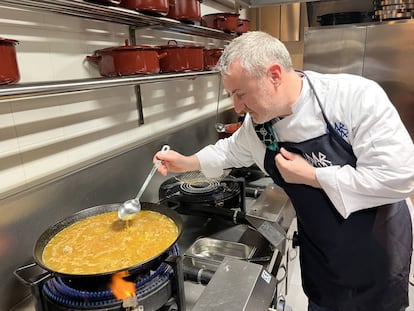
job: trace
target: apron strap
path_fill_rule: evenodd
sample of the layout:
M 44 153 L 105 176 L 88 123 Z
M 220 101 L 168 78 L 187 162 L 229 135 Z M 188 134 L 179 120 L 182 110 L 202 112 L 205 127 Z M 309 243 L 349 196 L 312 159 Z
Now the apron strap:
M 347 150 L 352 152 L 353 154 L 352 146 L 344 140 L 342 136 L 338 133 L 328 119 L 322 107 L 321 101 L 318 95 L 312 82 L 309 78 L 307 74 L 305 72 L 298 70 L 296 70 L 297 72 L 302 73 L 307 80 L 316 98 L 321 111 L 324 119 L 327 125 L 328 131 L 332 134 L 334 139 L 338 142 Z

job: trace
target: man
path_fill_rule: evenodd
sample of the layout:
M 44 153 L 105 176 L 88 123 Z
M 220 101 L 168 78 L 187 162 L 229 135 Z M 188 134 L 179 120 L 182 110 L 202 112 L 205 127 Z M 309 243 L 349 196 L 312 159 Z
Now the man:
M 412 141 L 396 110 L 381 87 L 377 83 L 359 76 L 340 74 L 336 75 L 293 71 L 289 53 L 280 41 L 263 32 L 249 32 L 233 40 L 226 48 L 217 67 L 221 72 L 225 88 L 233 96 L 235 112 L 247 112 L 243 126 L 233 135 L 203 149 L 191 156 L 185 156 L 173 151 L 163 154 L 157 153 L 154 158 L 162 160 L 160 173 L 200 170 L 207 176 L 219 176 L 224 168 L 249 166 L 255 163 L 272 177 L 275 183 L 282 187 L 290 198 L 297 214 L 303 289 L 309 300 L 308 310 L 343 311 L 400 311 L 408 307 L 408 278 L 412 247 L 412 229 L 408 198 L 414 193 L 414 149 Z

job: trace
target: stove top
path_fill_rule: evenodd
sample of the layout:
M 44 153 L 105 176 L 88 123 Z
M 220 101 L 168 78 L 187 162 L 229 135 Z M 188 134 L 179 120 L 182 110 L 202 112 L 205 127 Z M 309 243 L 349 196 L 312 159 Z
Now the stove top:
M 220 181 L 221 182 L 216 181 L 193 185 L 181 182 L 173 178 L 171 178 L 162 183 L 159 190 L 159 199 L 165 204 L 171 207 L 191 208 L 193 206 L 206 206 L 230 208 L 238 208 L 242 203 L 242 195 L 244 184 L 244 180 L 231 177 Z

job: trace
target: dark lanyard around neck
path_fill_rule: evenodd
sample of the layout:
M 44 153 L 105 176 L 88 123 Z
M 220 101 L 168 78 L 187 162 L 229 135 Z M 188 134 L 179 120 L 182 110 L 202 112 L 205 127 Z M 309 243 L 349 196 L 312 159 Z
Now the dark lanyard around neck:
M 316 98 L 326 124 L 329 132 L 335 139 L 338 142 L 347 150 L 353 154 L 352 147 L 348 142 L 344 140 L 344 139 L 335 129 L 328 119 L 323 108 L 322 107 L 321 100 L 320 100 L 318 95 L 312 82 L 307 75 L 307 74 L 301 71 L 297 71 L 301 73 L 302 73 L 307 80 Z
M 324 119 L 330 131 L 334 130 L 333 129 L 333 128 L 328 119 L 322 107 L 321 101 L 318 95 L 312 82 L 309 78 L 307 74 L 304 72 L 299 70 L 295 70 L 298 72 L 302 74 L 306 78 L 313 93 L 314 94 L 321 111 Z M 336 131 L 332 131 L 334 132 Z
M 278 138 L 273 128 L 273 124 L 277 122 L 280 118 L 275 118 L 262 124 L 257 124 L 253 122 L 256 133 L 259 138 L 266 146 L 269 150 L 274 151 L 279 151 L 279 145 Z M 322 104 L 313 84 L 305 72 L 298 70 L 295 72 L 301 73 L 307 80 L 311 89 L 315 96 L 322 113 L 324 119 L 328 127 L 329 131 L 334 133 L 339 136 L 336 132 L 333 127 L 328 120 L 322 107 Z

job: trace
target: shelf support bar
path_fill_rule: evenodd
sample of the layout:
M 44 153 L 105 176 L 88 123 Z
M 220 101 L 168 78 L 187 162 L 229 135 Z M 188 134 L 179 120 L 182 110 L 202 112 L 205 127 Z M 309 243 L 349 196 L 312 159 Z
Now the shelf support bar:
M 142 103 L 141 88 L 139 84 L 134 86 L 135 93 L 136 99 L 136 103 L 138 114 L 138 121 L 139 125 L 140 125 L 144 124 L 143 105 Z M 129 36 L 130 44 L 132 45 L 136 45 L 136 37 L 135 26 L 129 26 Z
M 141 89 L 140 85 L 137 85 L 133 88 L 135 88 L 136 100 L 137 104 L 138 118 L 139 125 L 143 125 L 144 123 L 143 107 L 142 102 Z

